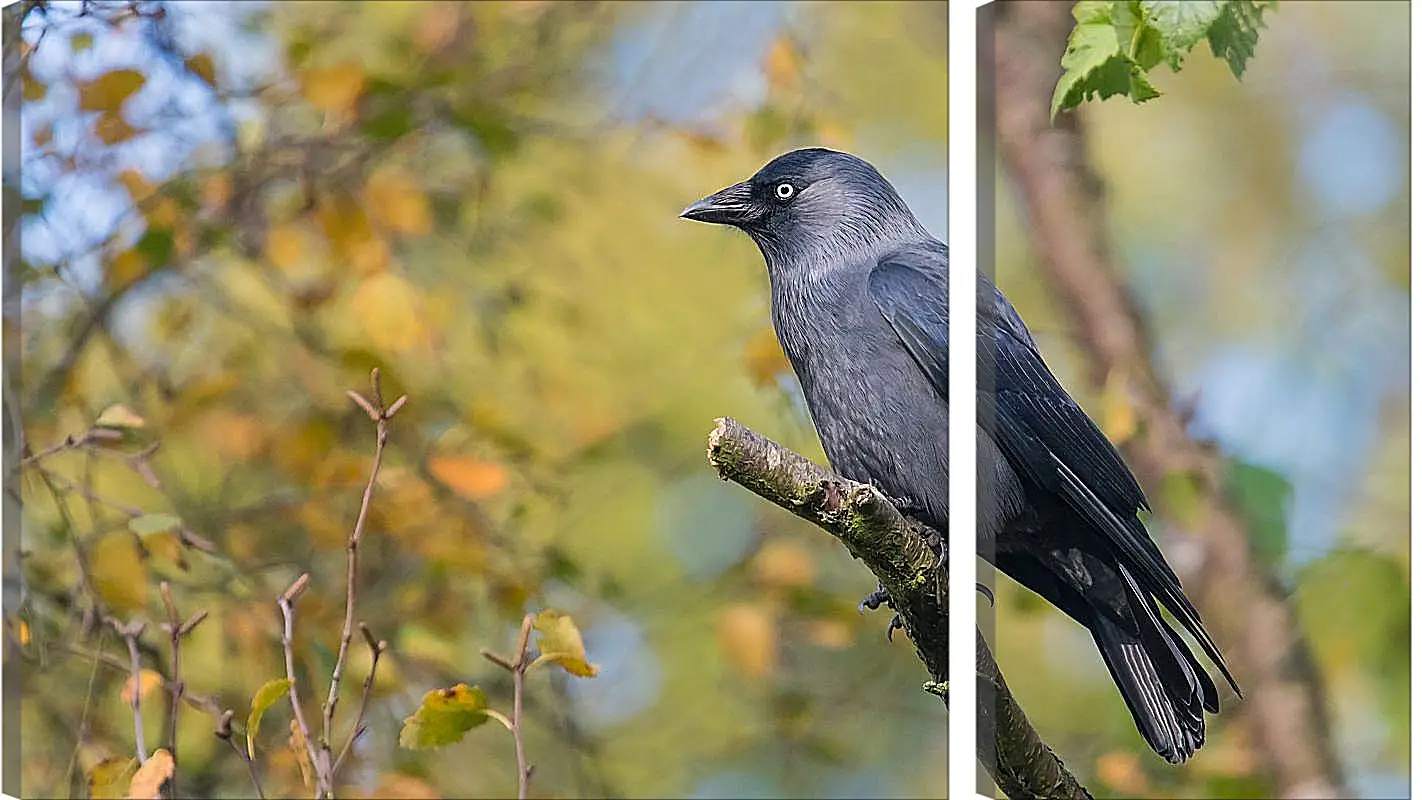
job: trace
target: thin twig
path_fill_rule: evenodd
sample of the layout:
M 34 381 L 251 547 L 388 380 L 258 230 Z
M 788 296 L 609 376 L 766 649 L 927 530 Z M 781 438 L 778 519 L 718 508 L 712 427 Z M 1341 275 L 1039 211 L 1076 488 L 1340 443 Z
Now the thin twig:
M 327 792 L 334 787 L 334 765 L 331 759 L 331 735 L 345 663 L 354 632 L 358 590 L 359 544 L 364 534 L 374 491 L 382 464 L 384 451 L 388 438 L 389 421 L 404 404 L 407 397 L 401 396 L 390 408 L 385 406 L 381 390 L 379 369 L 371 369 L 372 397 L 367 399 L 354 392 L 347 392 L 353 401 L 364 410 L 376 425 L 376 448 L 368 481 L 364 490 L 358 515 L 351 535 L 347 543 L 347 573 L 345 613 L 337 655 L 322 716 L 322 733 L 319 746 L 323 761 L 312 761 L 318 774 L 324 771 Z M 353 729 L 352 740 L 360 722 L 359 717 Z
M 385 640 L 375 640 L 365 623 L 361 623 L 359 627 L 372 655 L 371 667 L 364 683 L 361 703 L 350 734 L 335 760 L 332 770 L 333 774 L 337 773 L 356 740 L 364 729 L 363 721 L 368 709 L 373 692 L 374 679 L 380 658 L 389 645 Z
M 184 623 L 172 597 L 171 585 L 166 581 L 160 581 L 160 592 L 168 619 L 161 627 L 168 634 L 171 654 L 171 679 L 166 683 L 171 697 L 168 739 L 168 750 L 174 762 L 173 773 L 169 780 L 167 790 L 170 796 L 177 797 L 177 772 L 178 762 L 177 731 L 182 701 L 186 687 L 181 673 L 180 641 L 207 617 L 207 613 L 203 610 Z
M 80 750 L 89 733 L 89 714 L 91 710 L 99 664 L 101 663 L 100 654 L 103 644 L 103 633 L 101 629 L 100 636 L 93 658 L 85 699 L 76 733 L 76 740 L 66 773 L 66 785 L 73 789 L 74 776 Z
M 264 800 L 265 796 L 253 762 L 244 748 L 236 742 L 232 735 L 231 721 L 234 713 L 231 709 L 227 709 L 219 716 L 214 733 L 220 738 L 228 742 L 234 751 L 245 764 L 249 777 L 259 800 Z
M 310 573 L 304 573 L 277 599 L 283 618 L 282 643 L 285 663 L 286 675 L 289 681 L 288 695 L 293 709 L 293 715 L 306 742 L 309 757 L 316 771 L 318 797 L 327 795 L 329 790 L 325 782 L 326 774 L 320 767 L 315 746 L 301 704 L 297 687 L 293 645 L 294 615 L 293 603 L 306 588 L 310 580 Z
M 131 692 L 131 706 L 134 718 L 135 748 L 140 764 L 146 762 L 147 756 L 141 707 L 141 663 L 138 645 L 138 638 L 146 627 L 146 623 L 138 621 L 123 624 L 111 618 L 110 623 L 126 642 L 130 657 L 129 667 L 132 681 Z
M 533 614 L 526 614 L 521 625 L 518 641 L 518 653 L 514 662 L 513 678 L 514 705 L 509 727 L 514 740 L 519 773 L 518 788 L 518 800 L 526 800 L 533 767 L 527 763 L 522 734 L 522 719 L 524 676 L 530 665 L 528 658 L 528 643 L 534 619 Z

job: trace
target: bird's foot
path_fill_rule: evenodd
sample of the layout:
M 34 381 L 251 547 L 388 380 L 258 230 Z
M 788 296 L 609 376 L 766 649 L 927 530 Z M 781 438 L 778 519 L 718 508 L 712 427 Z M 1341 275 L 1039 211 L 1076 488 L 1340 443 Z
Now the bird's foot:
M 893 635 L 895 630 L 904 628 L 903 622 L 900 614 L 895 612 L 889 623 L 886 633 L 889 642 L 893 642 Z
M 892 609 L 892 601 L 886 589 L 880 584 L 876 589 L 862 600 L 858 607 L 861 614 L 866 610 L 877 610 L 881 605 L 888 604 Z
M 905 517 L 911 517 L 920 518 L 926 513 L 927 509 L 913 500 L 905 497 L 898 497 L 884 493 L 889 502 Z
M 948 560 L 948 550 L 943 536 L 937 530 L 930 530 L 927 539 L 928 545 L 938 558 L 935 564 L 935 571 L 942 571 Z

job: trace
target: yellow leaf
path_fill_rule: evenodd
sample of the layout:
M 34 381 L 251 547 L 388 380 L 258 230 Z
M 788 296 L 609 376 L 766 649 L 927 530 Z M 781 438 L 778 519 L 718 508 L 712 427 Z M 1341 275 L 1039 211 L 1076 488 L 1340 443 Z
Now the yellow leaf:
M 324 112 L 343 113 L 351 111 L 364 90 L 366 76 L 359 64 L 348 61 L 336 66 L 312 68 L 305 71 L 301 78 L 303 96 L 314 106 Z
M 146 258 L 135 250 L 129 249 L 116 255 L 108 261 L 105 271 L 105 276 L 110 288 L 117 289 L 127 286 L 144 276 L 148 271 L 149 266 Z
M 17 625 L 17 637 L 21 646 L 27 646 L 31 640 L 30 628 L 26 620 L 20 619 Z
M 94 800 L 118 800 L 125 797 L 129 777 L 138 766 L 136 758 L 110 757 L 102 760 L 92 766 L 86 773 L 90 797 Z
M 27 69 L 22 76 L 22 87 L 21 96 L 24 101 L 35 102 L 42 100 L 47 94 L 47 84 L 34 78 Z
M 303 785 L 309 789 L 312 788 L 312 767 L 307 749 L 306 740 L 297 721 L 294 717 L 289 723 L 290 734 L 288 740 L 288 748 L 295 758 L 301 774 Z
M 151 204 L 144 214 L 152 229 L 173 229 L 179 221 L 181 214 L 180 208 L 176 200 L 168 196 L 164 196 Z
M 290 271 L 301 265 L 306 251 L 306 243 L 305 232 L 299 224 L 290 222 L 272 227 L 267 234 L 266 251 L 268 258 L 279 270 Z
M 748 341 L 743 351 L 743 359 L 753 383 L 757 386 L 763 388 L 775 385 L 781 376 L 790 373 L 791 368 L 772 327 L 766 326 Z
M 102 113 L 94 125 L 94 131 L 99 140 L 105 144 L 111 146 L 132 138 L 138 131 L 124 119 L 120 112 L 107 111 Z
M 173 774 L 175 765 L 171 755 L 166 749 L 159 748 L 149 757 L 133 776 L 129 786 L 129 797 L 133 800 L 161 800 L 161 788 Z
M 752 561 L 752 568 L 756 576 L 761 582 L 771 586 L 787 588 L 795 588 L 809 586 L 813 580 L 814 566 L 812 557 L 803 547 L 787 541 L 773 541 L 761 548 Z
M 183 546 L 177 535 L 170 531 L 164 531 L 143 536 L 143 543 L 150 556 L 161 562 L 174 565 L 185 572 L 190 568 L 185 555 Z
M 352 299 L 352 312 L 374 346 L 397 352 L 407 351 L 427 341 L 428 331 L 423 318 L 420 299 L 414 287 L 397 275 L 385 271 L 362 278 Z
M 205 416 L 201 424 L 201 438 L 212 447 L 215 452 L 231 460 L 244 461 L 253 457 L 262 451 L 268 440 L 268 431 L 264 423 L 254 415 L 228 409 L 216 409 Z
M 123 404 L 115 404 L 107 407 L 99 415 L 95 422 L 98 427 L 121 429 L 141 428 L 146 426 L 145 420 Z
M 733 669 L 748 678 L 759 678 L 768 675 L 775 663 L 776 625 L 767 610 L 756 606 L 742 604 L 729 607 L 721 613 L 717 628 L 718 641 L 723 657 Z
M 436 457 L 430 458 L 428 465 L 431 474 L 442 483 L 458 494 L 469 499 L 478 500 L 498 494 L 508 485 L 507 471 L 501 466 L 495 463 L 459 457 Z
M 570 616 L 551 610 L 545 610 L 538 614 L 534 622 L 534 629 L 541 634 L 538 645 L 541 656 L 552 661 L 574 676 L 588 678 L 595 677 L 600 669 L 587 661 L 586 653 L 580 632 Z
M 1119 444 L 1131 438 L 1137 429 L 1138 421 L 1127 384 L 1125 370 L 1116 367 L 1109 373 L 1102 391 L 1102 431 L 1111 442 Z
M 131 674 L 126 681 L 120 695 L 124 704 L 132 704 L 136 687 L 140 701 L 144 698 L 155 688 L 162 685 L 163 681 L 162 675 L 152 669 L 140 669 L 137 682 Z
M 215 65 L 212 56 L 206 53 L 200 53 L 184 61 L 187 68 L 210 86 L 215 86 Z
M 122 104 L 145 85 L 146 79 L 142 73 L 131 69 L 121 69 L 104 73 L 92 81 L 79 83 L 78 86 L 80 110 L 87 112 L 116 112 Z
M 403 172 L 390 168 L 385 168 L 376 171 L 367 182 L 364 194 L 366 205 L 373 221 L 392 231 L 409 235 L 419 235 L 428 233 L 433 225 L 425 195 L 415 183 Z
M 780 36 L 771 45 L 764 58 L 763 69 L 768 82 L 772 90 L 783 90 L 793 88 L 798 84 L 802 67 L 802 59 L 795 46 L 786 36 Z
M 326 236 L 357 275 L 367 275 L 386 269 L 390 261 L 390 251 L 385 239 L 374 230 L 364 209 L 355 203 L 343 198 L 335 199 L 324 199 L 318 208 L 317 215 Z
M 90 552 L 90 569 L 95 589 L 101 599 L 115 611 L 124 614 L 130 614 L 146 607 L 148 586 L 148 567 L 141 558 L 132 534 L 127 531 L 109 533 L 101 538 Z
M 247 722 L 246 738 L 247 742 L 247 750 L 249 758 L 255 758 L 254 745 L 264 713 L 280 699 L 288 694 L 292 681 L 286 678 L 268 680 L 253 696 Z
M 156 188 L 154 184 L 147 180 L 139 170 L 131 168 L 123 171 L 116 177 L 119 183 L 124 186 L 135 203 L 141 202 L 153 194 Z

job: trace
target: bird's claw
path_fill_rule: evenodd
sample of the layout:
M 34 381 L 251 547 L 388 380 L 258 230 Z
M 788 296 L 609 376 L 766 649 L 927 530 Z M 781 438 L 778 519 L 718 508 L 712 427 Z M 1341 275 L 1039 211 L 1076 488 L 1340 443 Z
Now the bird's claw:
M 866 610 L 876 610 L 882 605 L 888 603 L 892 608 L 892 601 L 887 591 L 881 584 L 871 593 L 862 600 L 858 607 L 861 614 Z
M 893 634 L 896 629 L 903 629 L 904 627 L 902 619 L 899 613 L 895 613 L 889 622 L 886 634 L 889 642 L 893 642 Z

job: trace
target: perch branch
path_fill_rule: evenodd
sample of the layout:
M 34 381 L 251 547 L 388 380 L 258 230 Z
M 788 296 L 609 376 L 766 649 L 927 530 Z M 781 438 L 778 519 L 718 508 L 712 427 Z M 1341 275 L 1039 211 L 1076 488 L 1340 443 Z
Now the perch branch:
M 1048 123 L 1049 99 L 1060 71 L 1057 61 L 1073 23 L 1070 3 L 1011 3 L 999 11 L 994 59 L 1000 156 L 1022 200 L 1028 235 L 1039 268 L 1072 322 L 1098 384 L 1113 374 L 1123 375 L 1141 426 L 1124 450 L 1149 494 L 1160 494 L 1162 481 L 1173 472 L 1191 475 L 1200 487 L 1198 523 L 1190 526 L 1203 555 L 1201 568 L 1186 579 L 1251 699 L 1241 706 L 1259 755 L 1282 797 L 1338 798 L 1351 796 L 1334 753 L 1318 673 L 1285 592 L 1251 553 L 1246 523 L 1224 495 L 1222 459 L 1187 434 L 1185 418 L 1171 405 L 1171 394 L 1152 363 L 1149 333 L 1114 261 L 1107 233 L 1100 178 L 1089 165 L 1080 114 L 1066 113 L 1056 128 Z
M 709 436 L 708 459 L 723 479 L 734 481 L 767 500 L 812 522 L 837 539 L 878 578 L 903 620 L 905 630 L 933 679 L 925 688 L 947 700 L 948 660 L 948 629 L 946 579 L 928 542 L 929 528 L 903 516 L 877 489 L 845 479 L 727 418 L 721 418 Z M 996 752 L 978 751 L 982 765 L 1012 798 L 1090 798 L 1089 794 L 1037 736 L 1022 710 L 1018 707 L 980 634 L 977 649 L 977 708 L 979 719 L 995 720 Z

